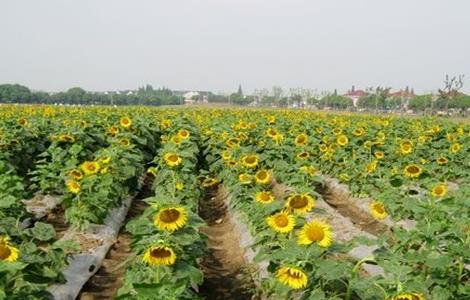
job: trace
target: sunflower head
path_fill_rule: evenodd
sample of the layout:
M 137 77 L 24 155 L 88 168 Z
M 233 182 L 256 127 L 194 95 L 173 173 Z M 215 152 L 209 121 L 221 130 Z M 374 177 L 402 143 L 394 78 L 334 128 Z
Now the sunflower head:
M 259 170 L 255 175 L 255 179 L 257 183 L 262 184 L 269 184 L 272 180 L 272 176 L 270 172 L 266 170 Z
M 282 233 L 288 233 L 293 230 L 293 229 L 295 225 L 295 217 L 292 215 L 287 212 L 289 211 L 282 211 L 267 217 L 266 220 L 267 224 L 274 230 L 277 232 Z
M 66 134 L 62 134 L 61 136 L 60 134 L 58 138 L 60 142 L 64 142 L 65 143 L 70 142 L 74 142 L 75 140 L 73 136 Z
M 300 146 L 305 146 L 308 142 L 308 136 L 306 134 L 302 133 L 302 134 L 297 135 L 295 139 L 295 145 Z
M 405 167 L 404 174 L 407 177 L 412 178 L 416 178 L 420 176 L 423 171 L 422 168 L 415 164 L 410 164 Z
M 382 220 L 388 216 L 388 214 L 383 203 L 378 201 L 375 201 L 371 203 L 369 207 L 370 208 L 370 212 L 374 218 L 379 219 L 377 220 Z
M 320 247 L 329 247 L 332 242 L 332 234 L 330 225 L 322 222 L 314 220 L 304 225 L 298 234 L 298 245 L 309 245 L 313 243 L 317 243 Z
M 365 131 L 366 130 L 362 127 L 358 127 L 354 129 L 353 134 L 354 135 L 359 137 L 360 136 L 364 135 Z
M 206 188 L 210 188 L 216 186 L 219 182 L 220 181 L 215 178 L 209 177 L 207 177 L 203 179 L 202 184 L 201 182 L 202 187 Z
M 13 246 L 10 242 L 10 238 L 7 236 L 0 236 L 0 260 L 6 262 L 16 262 L 19 256 L 19 249 Z
M 400 143 L 400 150 L 401 154 L 406 155 L 412 153 L 413 149 L 413 145 L 411 141 L 407 140 L 405 140 Z
M 289 267 L 285 266 L 280 268 L 279 268 L 276 273 L 276 277 L 278 281 L 279 281 L 283 284 L 288 286 L 294 289 L 298 289 L 303 288 L 307 285 L 308 281 L 308 277 L 304 271 L 296 267 Z
M 190 133 L 189 131 L 185 129 L 180 129 L 182 130 L 179 130 L 177 135 L 182 139 L 186 139 L 190 137 Z
M 250 184 L 252 181 L 252 176 L 246 173 L 243 173 L 239 175 L 239 181 L 240 183 L 245 185 L 246 184 Z
M 168 166 L 173 167 L 180 165 L 182 161 L 182 159 L 178 154 L 174 153 L 166 153 L 164 156 L 164 158 L 165 162 Z
M 447 194 L 448 190 L 448 188 L 446 184 L 439 184 L 432 188 L 431 192 L 434 197 L 438 197 L 439 198 L 443 197 Z
M 167 230 L 165 231 L 173 232 L 183 227 L 187 222 L 187 212 L 185 208 L 180 206 L 170 207 L 162 209 L 158 212 L 155 218 L 154 222 L 155 226 L 162 230 Z
M 128 117 L 122 117 L 120 120 L 120 125 L 124 128 L 130 128 L 132 124 L 132 120 Z
M 349 140 L 347 136 L 345 135 L 339 135 L 337 138 L 337 144 L 341 146 L 346 146 L 348 144 Z
M 287 208 L 295 213 L 302 214 L 309 212 L 314 206 L 315 202 L 315 200 L 313 196 L 308 193 L 305 193 L 301 194 L 297 193 L 292 195 L 287 198 L 286 207 Z
M 83 178 L 83 174 L 80 170 L 76 169 L 73 170 L 68 173 L 68 176 L 76 180 L 81 180 Z
M 437 164 L 442 165 L 443 165 L 448 163 L 448 159 L 445 157 L 442 156 L 436 159 Z
M 425 299 L 424 295 L 417 293 L 401 293 L 391 298 L 391 300 L 425 300 Z
M 274 200 L 274 196 L 272 192 L 270 191 L 262 191 L 255 194 L 255 200 L 260 203 L 267 204 L 272 203 Z
M 17 120 L 18 124 L 22 126 L 27 126 L 28 124 L 28 120 L 24 118 L 21 118 Z
M 247 155 L 243 157 L 242 157 L 241 161 L 242 165 L 248 168 L 255 168 L 258 164 L 258 156 L 256 155 Z
M 383 151 L 376 151 L 375 150 L 374 155 L 377 159 L 381 159 L 384 158 L 385 155 Z
M 455 143 L 451 145 L 450 150 L 451 152 L 455 154 L 456 153 L 458 153 L 461 149 L 462 148 L 461 144 L 457 143 Z
M 296 155 L 297 159 L 302 160 L 304 160 L 310 157 L 310 156 L 309 152 L 304 152 L 306 151 L 302 152 L 298 154 L 297 153 L 297 157 Z
M 130 144 L 131 143 L 129 139 L 125 138 L 119 140 L 119 144 L 124 147 L 128 147 Z
M 78 194 L 80 192 L 81 188 L 80 183 L 74 180 L 68 180 L 66 184 L 67 188 L 70 192 L 74 194 Z
M 100 169 L 100 165 L 98 162 L 94 161 L 85 161 L 81 166 L 82 171 L 87 175 L 96 174 Z
M 142 260 L 146 263 L 151 266 L 169 266 L 174 264 L 176 260 L 176 255 L 171 247 L 167 246 L 159 245 L 155 245 L 148 248 L 145 252 Z

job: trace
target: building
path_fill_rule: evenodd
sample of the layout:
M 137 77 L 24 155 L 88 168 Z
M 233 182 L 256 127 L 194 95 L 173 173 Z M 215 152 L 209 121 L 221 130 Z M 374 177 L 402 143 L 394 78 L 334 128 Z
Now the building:
M 358 100 L 362 97 L 367 95 L 367 92 L 364 91 L 360 89 L 358 90 L 356 90 L 354 84 L 352 87 L 344 96 L 352 100 L 354 108 L 355 107 L 357 107 Z

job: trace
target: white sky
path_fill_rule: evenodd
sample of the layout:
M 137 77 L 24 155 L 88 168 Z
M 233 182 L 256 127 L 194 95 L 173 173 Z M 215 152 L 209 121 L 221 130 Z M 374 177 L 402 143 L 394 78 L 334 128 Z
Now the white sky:
M 77 86 L 90 90 L 109 90 L 135 88 L 146 83 L 178 89 L 192 89 L 222 91 L 236 90 L 240 82 L 245 90 L 280 85 L 285 88 L 300 87 L 322 90 L 336 89 L 344 91 L 354 85 L 361 87 L 383 85 L 398 89 L 407 85 L 419 92 L 435 90 L 441 86 L 445 74 L 466 74 L 465 91 L 470 91 L 470 1 L 466 0 L 243 0 L 169 0 L 165 1 L 81 0 L 0 0 L 0 83 L 20 83 L 35 89 L 55 91 Z

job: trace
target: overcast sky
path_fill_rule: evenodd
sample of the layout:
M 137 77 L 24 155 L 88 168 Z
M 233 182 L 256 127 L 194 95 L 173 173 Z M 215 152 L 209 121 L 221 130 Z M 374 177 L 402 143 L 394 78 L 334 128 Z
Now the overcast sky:
M 466 74 L 465 90 L 470 92 L 470 0 L 462 0 L 205 0 L 194 1 L 172 0 L 161 1 L 85 0 L 0 0 L 0 83 L 20 83 L 35 89 L 57 91 L 76 86 L 99 91 L 134 88 L 147 83 L 157 86 L 165 85 L 173 89 L 190 89 L 220 91 L 234 91 L 240 82 L 245 90 L 279 85 L 285 88 L 305 87 L 320 91 L 335 89 L 345 91 L 352 85 L 359 87 L 383 85 L 398 89 L 407 85 L 419 92 L 435 90 L 441 86 L 445 74 Z

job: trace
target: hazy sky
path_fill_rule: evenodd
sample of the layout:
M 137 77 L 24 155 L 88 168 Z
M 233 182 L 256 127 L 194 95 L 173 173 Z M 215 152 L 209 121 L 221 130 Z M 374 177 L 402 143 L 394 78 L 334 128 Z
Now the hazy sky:
M 169 0 L 165 1 L 81 0 L 0 0 L 0 83 L 20 83 L 35 89 L 55 91 L 75 86 L 97 91 L 133 88 L 148 83 L 158 86 L 164 85 L 174 89 L 191 89 L 221 91 L 235 90 L 240 82 L 245 90 L 279 85 L 285 88 L 302 87 L 323 90 L 337 89 L 344 91 L 354 84 L 358 87 L 382 85 L 398 88 L 409 85 L 419 92 L 435 90 L 441 86 L 445 74 L 466 74 L 465 90 L 470 92 L 470 0 L 462 0 L 201 0 L 197 1 Z

